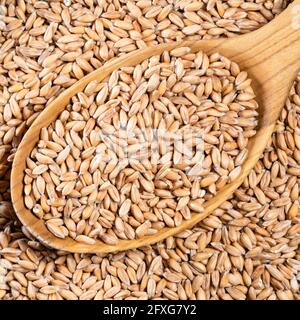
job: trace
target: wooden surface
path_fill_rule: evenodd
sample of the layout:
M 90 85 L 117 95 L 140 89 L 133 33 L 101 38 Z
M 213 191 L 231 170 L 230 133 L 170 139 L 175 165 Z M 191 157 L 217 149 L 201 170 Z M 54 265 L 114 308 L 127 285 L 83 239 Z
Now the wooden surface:
M 292 84 L 300 67 L 300 31 L 293 28 L 292 22 L 296 19 L 293 9 L 296 5 L 300 5 L 300 0 L 296 0 L 279 16 L 262 28 L 254 32 L 241 36 L 229 39 L 219 39 L 215 40 L 175 42 L 171 44 L 164 44 L 136 51 L 111 61 L 101 68 L 91 73 L 66 90 L 41 113 L 24 136 L 20 144 L 14 159 L 12 170 L 11 185 L 12 202 L 17 215 L 30 232 L 43 243 L 57 249 L 73 252 L 90 252 L 94 253 L 109 252 L 131 249 L 155 243 L 193 226 L 206 217 L 229 197 L 242 183 L 261 155 L 274 129 L 276 121 L 285 102 Z M 69 102 L 71 97 L 84 89 L 89 82 L 95 79 L 102 80 L 114 70 L 122 66 L 129 66 L 136 65 L 150 56 L 160 54 L 166 50 L 170 50 L 179 46 L 190 46 L 194 51 L 203 50 L 207 53 L 220 52 L 240 65 L 241 70 L 246 70 L 253 81 L 252 86 L 256 94 L 259 105 L 259 123 L 256 134 L 248 144 L 249 153 L 241 174 L 238 178 L 224 188 L 212 199 L 205 203 L 205 213 L 193 215 L 192 219 L 183 222 L 178 228 L 164 228 L 154 235 L 137 240 L 120 240 L 119 244 L 114 246 L 105 244 L 100 241 L 93 245 L 81 244 L 70 238 L 60 239 L 51 234 L 47 229 L 43 221 L 34 216 L 24 205 L 23 194 L 23 186 L 24 170 L 26 165 L 25 160 L 39 139 L 40 129 L 49 125 L 66 106 Z

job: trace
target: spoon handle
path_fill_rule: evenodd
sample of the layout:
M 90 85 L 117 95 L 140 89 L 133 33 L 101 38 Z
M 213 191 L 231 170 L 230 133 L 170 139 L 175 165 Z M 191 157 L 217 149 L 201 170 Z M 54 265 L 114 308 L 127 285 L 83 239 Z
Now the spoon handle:
M 267 128 L 274 126 L 277 120 L 288 95 L 292 84 L 295 79 L 300 68 L 300 0 L 295 0 L 277 17 L 266 25 L 259 29 L 250 33 L 240 36 L 228 39 L 204 40 L 192 42 L 192 41 L 184 43 L 196 50 L 200 48 L 205 49 L 207 53 L 218 52 L 222 52 L 225 56 L 238 63 L 242 70 L 247 70 L 249 77 L 253 79 L 252 86 L 257 97 L 257 102 L 270 112 L 260 112 L 260 126 Z
M 268 24 L 265 27 L 247 35 L 242 41 L 245 41 L 245 46 L 248 48 L 247 59 L 253 59 L 252 63 L 248 64 L 248 67 L 256 69 L 257 65 L 263 65 L 267 67 L 267 72 L 262 75 L 266 81 L 270 79 L 270 76 L 275 76 L 283 72 L 290 71 L 294 76 L 300 67 L 300 0 L 295 0 L 283 13 Z

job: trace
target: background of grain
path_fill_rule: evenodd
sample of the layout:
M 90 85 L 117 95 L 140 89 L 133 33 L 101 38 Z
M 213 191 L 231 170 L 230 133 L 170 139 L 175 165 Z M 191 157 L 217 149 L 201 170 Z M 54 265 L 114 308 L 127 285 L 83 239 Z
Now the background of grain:
M 300 77 L 297 78 L 272 138 L 261 159 L 233 197 L 197 226 L 151 247 L 109 255 L 79 255 L 48 250 L 32 238 L 16 220 L 10 203 L 9 184 L 10 168 L 14 153 L 24 132 L 44 107 L 62 91 L 84 75 L 114 57 L 138 48 L 161 42 L 177 40 L 187 37 L 193 39 L 228 36 L 251 31 L 266 23 L 286 7 L 287 1 L 278 0 L 270 1 L 215 0 L 191 1 L 103 1 L 40 1 L 0 1 L 0 145 L 0 299 L 151 299 L 155 298 L 174 299 L 299 299 L 300 261 L 299 245 L 300 241 L 299 192 L 300 160 Z

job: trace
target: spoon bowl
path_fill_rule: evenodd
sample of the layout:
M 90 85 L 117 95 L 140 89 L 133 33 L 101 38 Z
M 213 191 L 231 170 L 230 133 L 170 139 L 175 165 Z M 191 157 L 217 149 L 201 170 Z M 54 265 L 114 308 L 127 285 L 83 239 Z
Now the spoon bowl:
M 241 185 L 262 154 L 274 130 L 275 125 L 289 93 L 290 89 L 300 67 L 300 30 L 296 28 L 296 9 L 300 4 L 300 0 L 295 0 L 287 9 L 267 25 L 258 30 L 245 35 L 224 39 L 174 42 L 141 49 L 110 61 L 102 67 L 87 75 L 65 91 L 41 112 L 24 136 L 15 155 L 12 168 L 11 190 L 13 206 L 19 219 L 31 234 L 47 246 L 63 251 L 86 253 L 105 253 L 132 249 L 152 244 L 190 228 L 205 218 L 231 196 L 236 189 Z M 39 139 L 40 130 L 55 120 L 68 104 L 71 98 L 79 92 L 83 91 L 87 84 L 94 80 L 101 81 L 118 68 L 126 66 L 133 66 L 154 55 L 182 46 L 191 48 L 193 52 L 202 50 L 207 54 L 218 52 L 222 54 L 239 65 L 241 70 L 247 71 L 259 105 L 259 121 L 256 135 L 248 141 L 248 156 L 242 167 L 242 172 L 236 179 L 222 189 L 211 199 L 204 204 L 205 209 L 203 213 L 194 214 L 190 220 L 184 220 L 180 226 L 172 228 L 163 228 L 154 235 L 132 240 L 121 240 L 115 245 L 108 245 L 99 240 L 94 244 L 86 244 L 80 243 L 70 238 L 61 239 L 54 236 L 47 228 L 43 220 L 37 218 L 24 204 L 24 178 L 27 158 Z

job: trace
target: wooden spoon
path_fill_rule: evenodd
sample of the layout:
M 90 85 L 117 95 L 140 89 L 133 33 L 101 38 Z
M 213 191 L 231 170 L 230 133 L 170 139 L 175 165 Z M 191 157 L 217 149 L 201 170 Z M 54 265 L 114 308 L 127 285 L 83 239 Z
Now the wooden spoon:
M 65 91 L 46 108 L 37 118 L 24 136 L 15 155 L 12 169 L 11 186 L 12 202 L 18 217 L 30 232 L 43 243 L 53 248 L 73 252 L 104 253 L 131 249 L 152 244 L 190 228 L 206 217 L 232 195 L 235 190 L 241 185 L 262 154 L 273 131 L 277 120 L 288 96 L 292 84 L 300 67 L 300 21 L 296 15 L 300 5 L 300 0 L 296 0 L 281 14 L 267 25 L 256 31 L 248 34 L 228 39 L 205 40 L 168 43 L 136 51 L 111 61 L 104 66 L 86 76 Z M 215 197 L 205 203 L 205 211 L 200 214 L 194 214 L 190 220 L 185 221 L 178 227 L 162 229 L 154 235 L 144 237 L 137 240 L 120 240 L 117 245 L 108 245 L 98 240 L 92 245 L 84 244 L 77 242 L 71 238 L 59 239 L 49 232 L 43 221 L 39 219 L 29 210 L 24 205 L 23 191 L 24 185 L 23 181 L 27 158 L 39 139 L 40 129 L 48 126 L 68 104 L 71 97 L 84 89 L 87 84 L 96 79 L 101 81 L 116 69 L 125 66 L 133 66 L 154 55 L 160 54 L 164 51 L 173 49 L 180 46 L 189 46 L 194 51 L 202 50 L 209 54 L 216 52 L 220 52 L 233 61 L 237 62 L 242 70 L 246 70 L 253 81 L 252 86 L 256 94 L 259 105 L 259 122 L 257 133 L 249 142 L 248 147 L 249 151 L 248 156 L 243 166 L 240 176 L 217 193 Z

